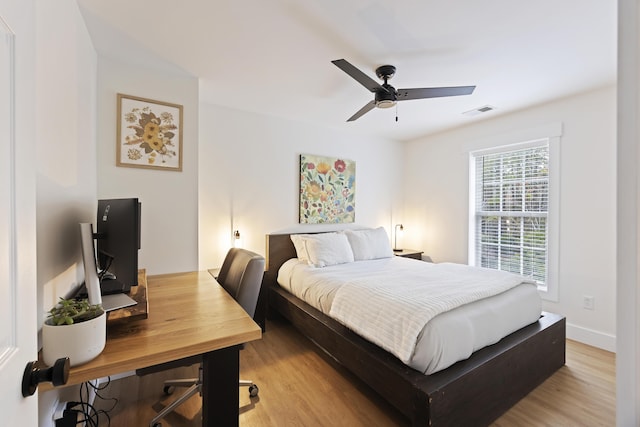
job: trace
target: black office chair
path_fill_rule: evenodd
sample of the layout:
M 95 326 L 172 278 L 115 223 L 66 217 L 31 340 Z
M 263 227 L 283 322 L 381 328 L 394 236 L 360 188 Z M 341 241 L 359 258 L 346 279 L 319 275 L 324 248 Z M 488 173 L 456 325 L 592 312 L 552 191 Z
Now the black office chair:
M 218 275 L 217 280 L 222 286 L 244 309 L 252 317 L 254 316 L 264 272 L 265 260 L 262 256 L 247 250 L 239 248 L 231 248 L 228 252 Z M 164 381 L 164 394 L 171 394 L 176 386 L 190 387 L 185 393 L 161 411 L 150 421 L 150 427 L 161 427 L 160 420 L 196 393 L 201 393 L 202 385 L 202 365 L 199 370 L 199 378 L 172 380 Z M 250 380 L 240 380 L 239 387 L 249 387 L 249 393 L 251 397 L 257 396 L 259 391 L 258 386 Z

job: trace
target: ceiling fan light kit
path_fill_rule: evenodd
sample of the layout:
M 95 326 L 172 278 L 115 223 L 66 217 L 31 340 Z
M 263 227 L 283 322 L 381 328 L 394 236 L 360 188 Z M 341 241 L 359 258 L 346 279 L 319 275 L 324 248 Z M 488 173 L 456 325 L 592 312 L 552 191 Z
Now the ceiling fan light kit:
M 388 108 L 392 107 L 396 105 L 396 101 L 394 100 L 386 100 L 382 99 L 384 100 L 377 100 L 376 103 L 376 107 L 379 108 Z
M 388 84 L 388 80 L 395 75 L 396 68 L 391 65 L 384 65 L 379 67 L 375 70 L 378 77 L 385 82 L 380 84 L 369 77 L 357 68 L 344 59 L 339 59 L 331 62 L 361 84 L 371 92 L 374 93 L 374 100 L 368 103 L 346 121 L 354 121 L 375 107 L 380 108 L 389 108 L 395 106 L 398 101 L 439 97 L 466 95 L 472 94 L 476 86 L 442 87 L 430 88 L 396 89 L 392 86 Z

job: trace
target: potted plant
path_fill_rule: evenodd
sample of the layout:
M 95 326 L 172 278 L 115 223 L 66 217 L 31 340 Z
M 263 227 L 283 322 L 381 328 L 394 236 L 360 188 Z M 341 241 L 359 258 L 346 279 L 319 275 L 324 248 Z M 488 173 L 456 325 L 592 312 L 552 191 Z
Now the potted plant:
M 69 357 L 71 366 L 75 366 L 88 362 L 100 354 L 104 348 L 106 340 L 106 313 L 100 305 L 90 305 L 87 299 L 68 299 L 60 298 L 59 303 L 49 311 L 49 315 L 44 323 L 42 332 L 43 342 L 42 354 L 44 363 L 50 366 L 54 364 L 56 360 L 62 357 Z

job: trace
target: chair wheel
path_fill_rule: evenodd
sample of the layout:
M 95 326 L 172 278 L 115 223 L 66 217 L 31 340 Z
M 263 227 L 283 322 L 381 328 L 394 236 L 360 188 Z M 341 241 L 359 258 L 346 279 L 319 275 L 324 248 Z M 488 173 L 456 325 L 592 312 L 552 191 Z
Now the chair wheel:
M 158 422 L 152 425 L 154 426 L 151 427 L 162 427 L 160 422 Z
M 163 390 L 164 394 L 169 395 L 170 395 L 174 392 L 175 388 L 174 386 L 164 386 Z M 162 427 L 160 426 L 162 425 L 158 424 L 153 427 Z
M 259 392 L 259 389 L 257 385 L 254 384 L 249 387 L 249 393 L 250 397 L 254 397 L 258 396 Z

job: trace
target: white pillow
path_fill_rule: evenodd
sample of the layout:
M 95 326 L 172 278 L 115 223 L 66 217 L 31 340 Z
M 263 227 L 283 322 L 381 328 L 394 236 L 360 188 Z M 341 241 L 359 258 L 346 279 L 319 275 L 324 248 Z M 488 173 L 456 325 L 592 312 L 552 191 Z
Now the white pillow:
M 308 262 L 308 256 L 304 239 L 311 235 L 301 234 L 291 234 L 290 237 L 294 245 L 297 254 L 297 258 L 301 261 Z
M 375 229 L 355 230 L 345 230 L 344 233 L 347 237 L 352 249 L 355 261 L 393 257 L 393 253 L 387 233 L 383 227 L 379 227 Z
M 346 263 L 354 261 L 353 253 L 347 237 L 343 233 L 323 233 L 303 235 L 299 235 L 299 243 L 302 242 L 306 251 L 307 258 L 306 260 L 309 265 L 316 267 L 324 267 L 333 265 Z

